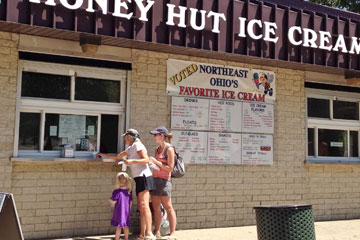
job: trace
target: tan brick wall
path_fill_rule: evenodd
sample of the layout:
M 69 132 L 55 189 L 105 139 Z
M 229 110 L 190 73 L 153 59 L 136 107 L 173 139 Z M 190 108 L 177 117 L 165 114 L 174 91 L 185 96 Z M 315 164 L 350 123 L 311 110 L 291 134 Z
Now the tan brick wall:
M 148 131 L 158 125 L 170 126 L 170 97 L 165 95 L 166 85 L 166 60 L 170 58 L 269 70 L 275 71 L 277 80 L 277 101 L 275 108 L 274 164 L 270 166 L 224 165 L 188 165 L 186 176 L 181 179 L 174 179 L 173 201 L 177 212 L 179 229 L 248 225 L 255 224 L 253 206 L 269 204 L 313 204 L 316 219 L 320 220 L 360 218 L 360 165 L 305 165 L 305 96 L 304 83 L 305 73 L 301 71 L 200 58 L 137 50 L 131 50 L 133 66 L 131 84 L 131 93 L 130 126 L 139 130 L 150 154 L 154 151 L 155 145 Z M 1 124 L 0 190 L 14 193 L 26 239 L 60 237 L 86 234 L 101 234 L 113 232 L 113 228 L 109 226 L 111 210 L 106 200 L 113 189 L 114 174 L 119 169 L 111 164 L 83 162 L 79 163 L 35 163 L 17 162 L 9 163 L 13 148 L 16 86 L 17 52 L 18 35 L 0 33 L 0 42 L 5 48 L 0 47 L 1 61 L 0 71 L 2 110 Z M 34 50 L 32 45 L 21 48 Z M 81 52 L 76 52 L 76 56 L 81 56 Z M 43 38 L 38 42 L 46 42 Z M 60 48 L 56 53 L 62 53 Z
M 115 185 L 115 177 L 118 167 L 110 163 L 73 163 L 69 162 L 63 163 L 37 163 L 13 162 L 12 186 L 12 190 L 15 194 L 15 198 L 24 233 L 25 239 L 61 237 L 112 233 L 114 229 L 109 225 L 112 214 L 112 210 L 107 200 L 110 197 Z
M 131 106 L 131 126 L 140 130 L 144 134 L 143 139 L 151 154 L 155 146 L 148 131 L 158 125 L 164 125 L 170 128 L 170 97 L 165 95 L 166 81 L 166 60 L 170 58 L 233 66 L 270 70 L 276 72 L 277 86 L 277 100 L 275 107 L 274 164 L 270 166 L 262 166 L 234 165 L 230 166 L 218 165 L 188 165 L 186 176 L 181 179 L 174 179 L 173 201 L 178 215 L 178 228 L 200 228 L 247 225 L 255 224 L 253 206 L 260 205 L 287 204 L 313 204 L 314 214 L 317 220 L 360 218 L 360 165 L 308 165 L 304 164 L 306 143 L 305 134 L 305 91 L 304 87 L 305 71 L 262 66 L 203 58 L 176 55 L 138 50 L 133 50 L 133 60 Z
M 18 48 L 19 35 L 10 33 L 0 32 L 0 103 L 1 101 L 0 110 L 1 114 L 0 119 L 0 150 L 0 192 L 11 192 L 11 175 L 12 167 L 9 160 L 13 152 L 15 118 L 16 96 L 16 92 L 18 57 L 17 47 Z

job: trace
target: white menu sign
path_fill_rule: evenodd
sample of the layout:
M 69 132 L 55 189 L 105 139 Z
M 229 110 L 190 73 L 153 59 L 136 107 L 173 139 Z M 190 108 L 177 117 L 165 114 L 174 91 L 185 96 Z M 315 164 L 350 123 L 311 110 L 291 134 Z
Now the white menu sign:
M 196 164 L 207 163 L 207 137 L 208 133 L 204 132 L 188 131 L 172 131 L 174 138 L 174 145 L 177 151 L 182 157 L 186 163 L 194 163 Z
M 241 134 L 227 133 L 222 133 L 208 132 L 208 163 L 213 164 L 241 164 Z
M 59 138 L 67 138 L 68 140 L 68 144 L 74 145 L 77 138 L 83 138 L 85 137 L 86 129 L 86 116 L 70 115 L 60 115 L 59 120 L 59 132 L 58 134 Z
M 274 134 L 274 107 L 272 104 L 256 103 L 251 103 L 243 102 L 242 121 L 242 132 L 261 133 L 267 133 Z
M 246 134 L 245 134 L 242 134 L 242 164 L 272 164 L 273 162 L 273 136 L 271 135 Z
M 172 97 L 171 121 L 171 129 L 200 130 L 208 130 L 209 100 L 205 99 L 192 98 Z
M 221 131 L 232 132 L 241 132 L 241 123 L 242 103 L 233 101 L 215 100 L 210 100 L 209 113 L 209 127 L 210 131 L 216 131 L 223 132 Z

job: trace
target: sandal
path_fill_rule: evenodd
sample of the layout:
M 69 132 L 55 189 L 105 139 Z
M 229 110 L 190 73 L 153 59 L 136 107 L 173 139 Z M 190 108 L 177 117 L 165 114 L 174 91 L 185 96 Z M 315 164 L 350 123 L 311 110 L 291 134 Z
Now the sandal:
M 155 240 L 158 238 L 156 236 L 152 235 L 150 236 L 145 236 L 144 240 Z
M 163 239 L 161 235 L 153 235 L 155 236 L 157 240 L 162 239 Z
M 144 240 L 144 237 L 140 235 L 135 239 L 138 240 Z

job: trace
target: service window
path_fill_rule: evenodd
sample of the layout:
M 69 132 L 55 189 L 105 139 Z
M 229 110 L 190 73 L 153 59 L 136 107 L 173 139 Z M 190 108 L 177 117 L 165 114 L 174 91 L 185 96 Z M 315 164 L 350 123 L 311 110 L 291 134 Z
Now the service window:
M 115 153 L 121 149 L 122 141 L 119 134 L 124 131 L 125 120 L 126 78 L 127 74 L 125 70 L 102 69 L 90 67 L 24 61 L 20 62 L 16 122 L 16 134 L 14 146 L 14 157 L 59 157 L 63 145 L 71 145 L 76 157 L 90 157 L 94 152 Z
M 359 98 L 353 93 L 345 93 L 307 89 L 307 150 L 307 161 L 320 161 L 349 162 L 360 161 L 359 156 L 359 132 L 360 128 L 359 113 Z

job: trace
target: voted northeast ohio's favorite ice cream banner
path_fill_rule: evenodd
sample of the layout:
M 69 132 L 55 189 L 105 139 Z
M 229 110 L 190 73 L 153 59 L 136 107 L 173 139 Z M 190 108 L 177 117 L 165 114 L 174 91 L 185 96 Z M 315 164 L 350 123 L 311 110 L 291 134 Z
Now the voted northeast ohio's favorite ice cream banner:
M 274 103 L 276 94 L 275 87 L 275 74 L 270 71 L 243 68 L 211 64 L 169 59 L 167 62 L 167 94 L 174 96 L 220 99 L 236 101 L 263 102 L 270 103 Z

